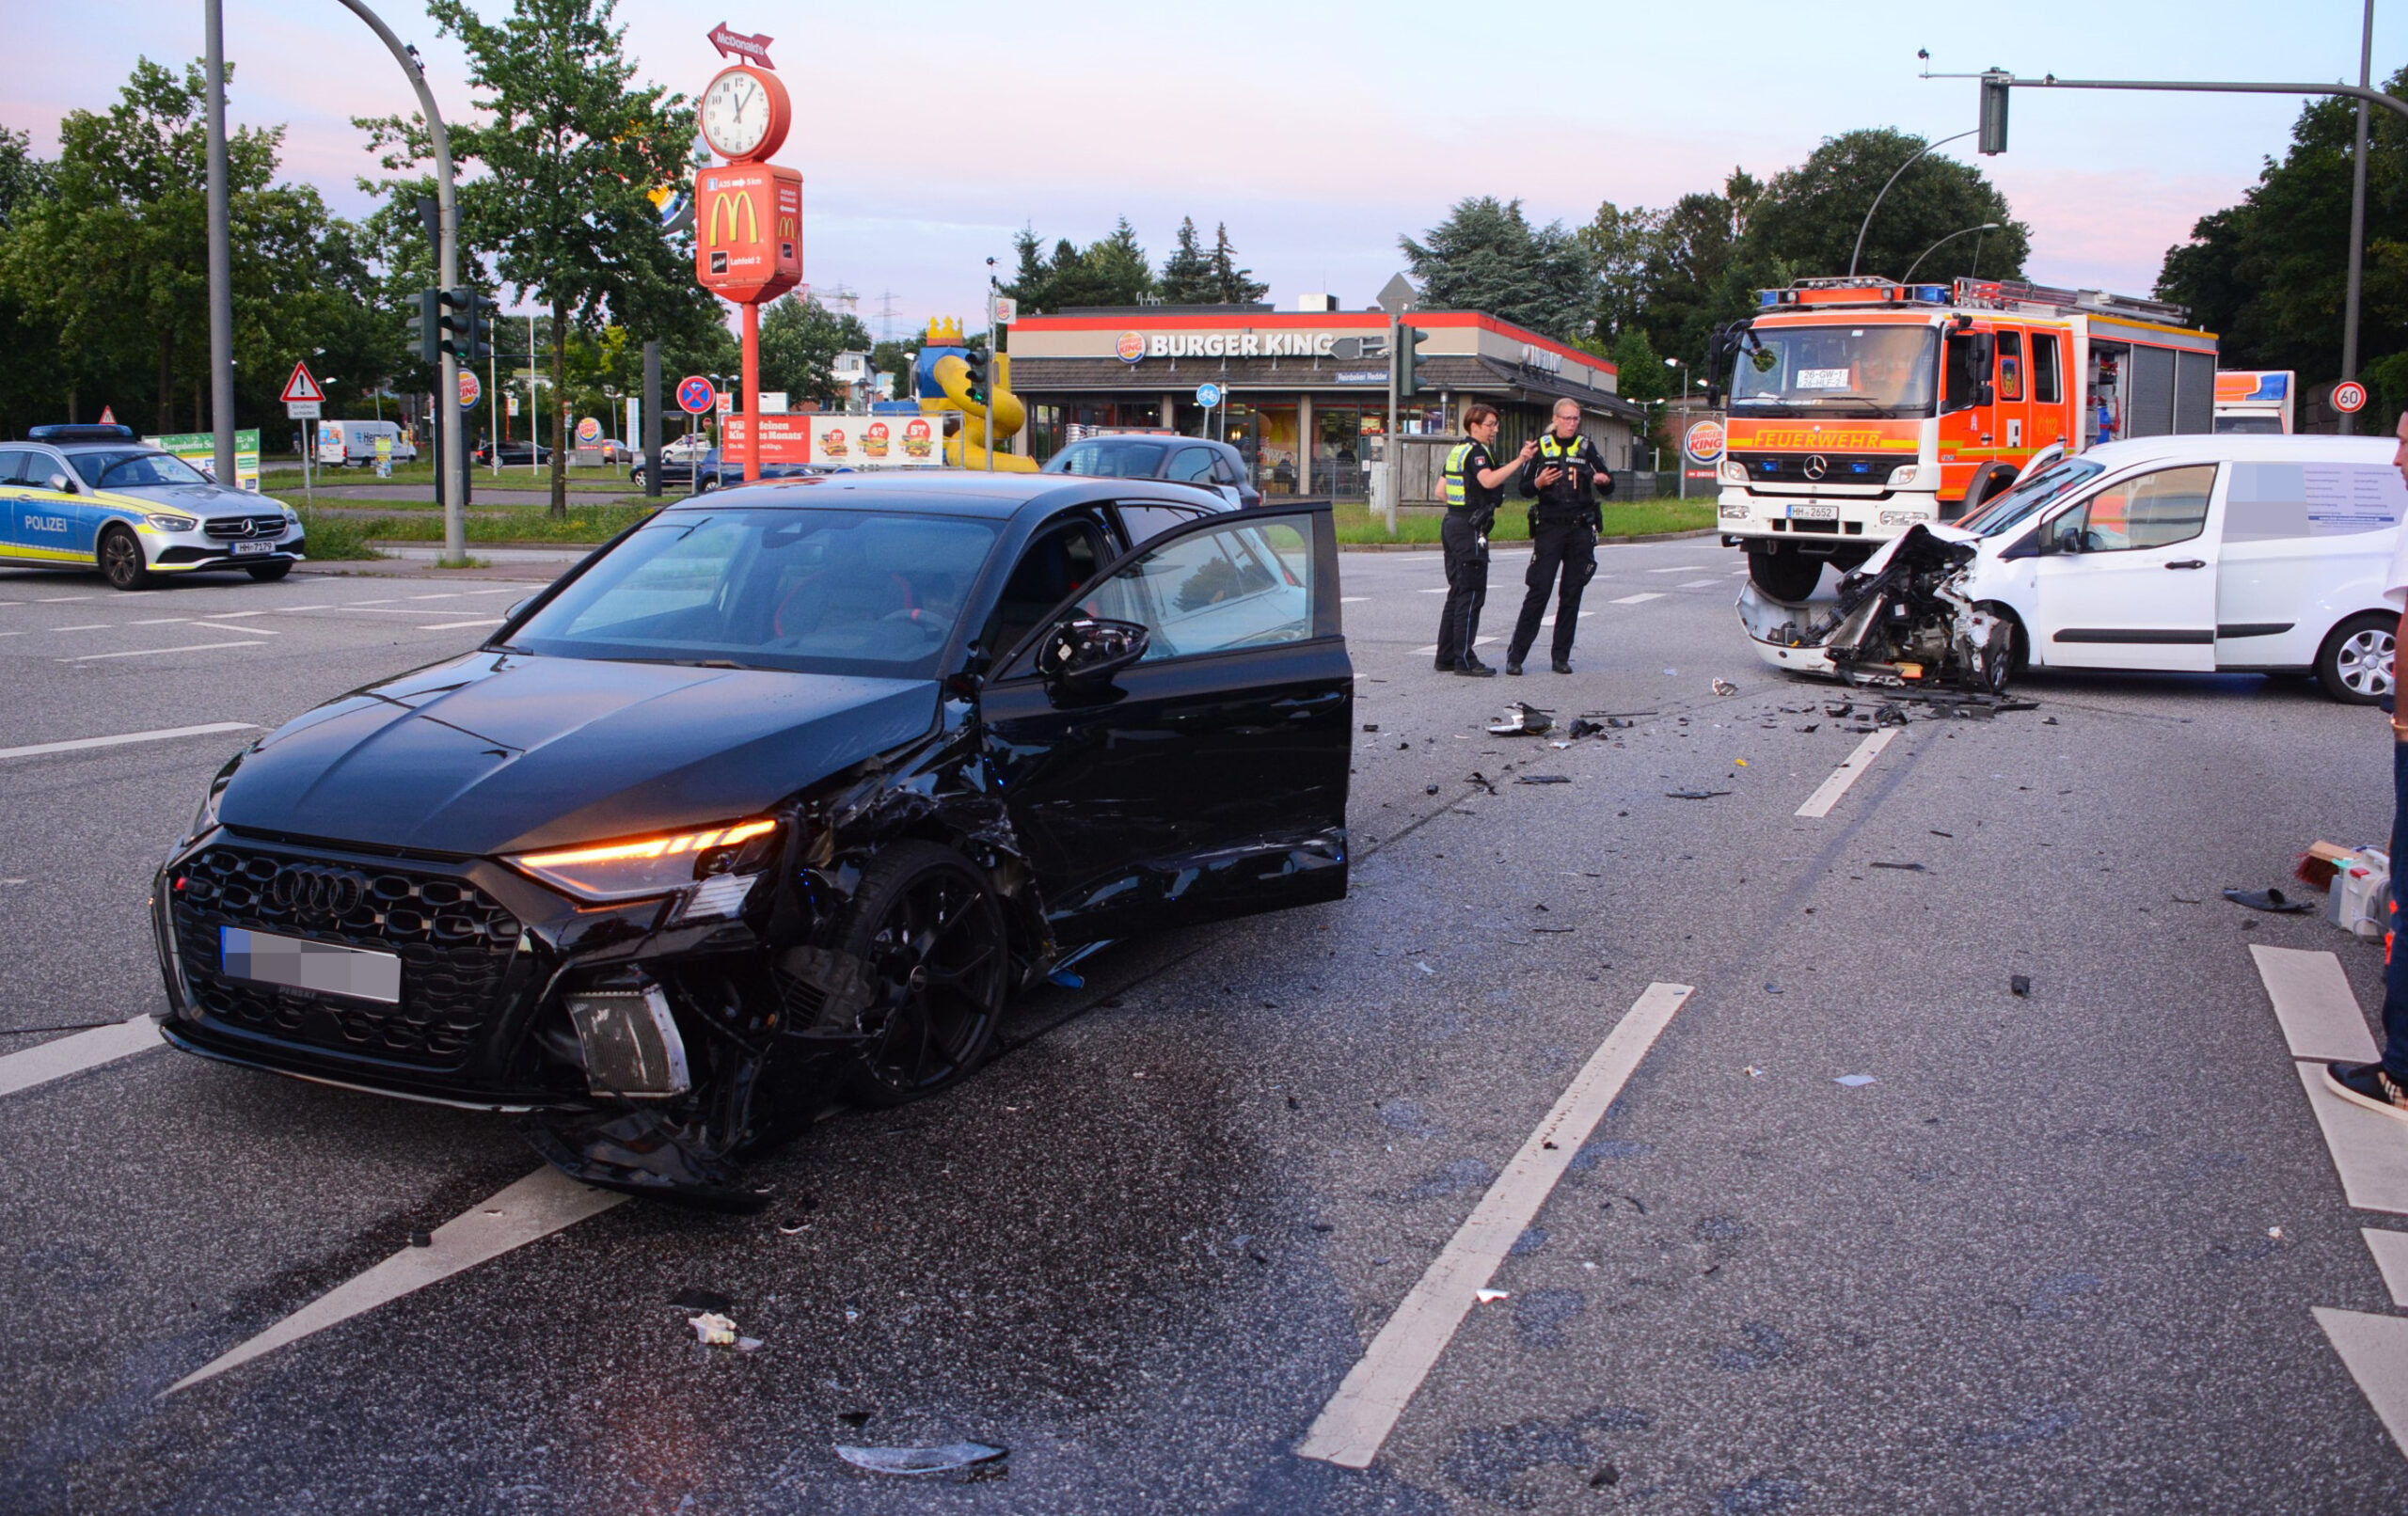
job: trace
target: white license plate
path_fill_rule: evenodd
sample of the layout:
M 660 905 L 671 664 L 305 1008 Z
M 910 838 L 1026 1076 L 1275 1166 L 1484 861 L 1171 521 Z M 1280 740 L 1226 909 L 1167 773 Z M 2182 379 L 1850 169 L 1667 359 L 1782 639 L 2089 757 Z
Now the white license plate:
M 1788 519 L 1821 520 L 1837 520 L 1840 508 L 1834 504 L 1801 504 L 1787 507 Z
M 274 551 L 277 545 L 273 542 L 258 541 L 235 542 L 231 548 L 233 556 L 242 556 L 263 555 Z
M 230 977 L 391 1004 L 401 1001 L 401 958 L 393 955 L 225 926 L 221 928 L 221 961 L 224 973 Z

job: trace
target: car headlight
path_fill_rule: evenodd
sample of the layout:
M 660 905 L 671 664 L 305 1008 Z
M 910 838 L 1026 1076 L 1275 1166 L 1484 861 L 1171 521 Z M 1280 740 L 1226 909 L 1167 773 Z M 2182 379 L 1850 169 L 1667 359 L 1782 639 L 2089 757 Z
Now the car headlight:
M 1919 475 L 1919 466 L 1910 464 L 1898 466 L 1893 470 L 1889 477 L 1889 484 L 1893 487 L 1910 485 L 1916 482 Z
M 1720 478 L 1725 483 L 1745 484 L 1749 479 L 1745 466 L 1737 462 L 1726 460 L 1720 466 Z
M 146 518 L 150 525 L 160 530 L 169 532 L 180 532 L 191 530 L 198 524 L 197 518 L 169 513 L 148 513 Z
M 538 880 L 588 902 L 618 902 L 668 893 L 719 875 L 753 873 L 766 863 L 777 822 L 771 819 L 754 819 L 683 832 L 661 834 L 505 857 L 504 862 Z

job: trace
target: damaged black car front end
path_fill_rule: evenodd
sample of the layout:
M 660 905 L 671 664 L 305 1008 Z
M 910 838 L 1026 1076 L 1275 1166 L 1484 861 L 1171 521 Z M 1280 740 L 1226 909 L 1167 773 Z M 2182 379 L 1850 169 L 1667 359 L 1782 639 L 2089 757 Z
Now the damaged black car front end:
M 1843 577 L 1835 603 L 1792 603 L 1773 599 L 1751 582 L 1743 590 L 1737 606 L 1743 624 L 1767 664 L 1793 671 L 1829 676 L 1868 687 L 1951 687 L 1996 694 L 2004 691 L 2014 670 L 2015 629 L 2010 620 L 1967 592 L 1967 575 L 1979 554 L 1969 535 L 1919 524 L 1911 527 L 1867 564 Z
M 989 1054 L 1007 999 L 1101 942 L 1134 932 L 1341 897 L 1352 672 L 1337 620 L 1335 549 L 1325 508 L 1244 521 L 1180 509 L 1191 524 L 1129 551 L 1139 515 L 1107 482 L 1010 482 L 844 480 L 733 492 L 667 512 L 581 565 L 474 653 L 330 703 L 256 743 L 221 770 L 192 835 L 159 873 L 154 908 L 170 1042 L 198 1054 L 342 1086 L 522 1115 L 539 1152 L 585 1181 L 702 1204 L 744 1208 L 766 1197 L 741 1172 L 747 1151 L 798 1129 L 831 1098 L 891 1104 L 947 1087 Z

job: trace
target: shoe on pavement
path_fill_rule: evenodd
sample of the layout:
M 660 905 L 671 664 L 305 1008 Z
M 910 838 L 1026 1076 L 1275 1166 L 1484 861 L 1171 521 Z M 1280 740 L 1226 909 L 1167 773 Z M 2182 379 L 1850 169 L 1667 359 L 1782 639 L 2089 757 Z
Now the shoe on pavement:
M 1569 674 L 1573 672 L 1573 668 L 1568 659 L 1559 658 L 1552 661 L 1552 671 L 1558 674 Z
M 2408 1086 L 2393 1079 L 2379 1063 L 2368 1064 L 2327 1063 L 2324 1075 L 2329 1091 L 2354 1103 L 2408 1122 Z
M 1508 675 L 1519 677 L 1523 675 L 1523 667 L 1520 661 L 1509 661 L 1505 666 L 1505 671 Z
M 1497 671 L 1492 667 L 1479 663 L 1469 663 L 1458 667 L 1452 671 L 1459 676 L 1471 677 L 1494 677 Z
M 1459 666 L 1452 662 L 1445 660 L 1436 660 L 1434 664 L 1434 671 L 1450 672 L 1455 671 Z

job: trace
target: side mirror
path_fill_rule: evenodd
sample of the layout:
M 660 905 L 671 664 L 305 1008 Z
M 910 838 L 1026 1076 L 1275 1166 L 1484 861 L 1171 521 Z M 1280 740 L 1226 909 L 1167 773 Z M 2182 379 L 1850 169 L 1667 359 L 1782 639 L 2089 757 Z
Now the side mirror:
M 1084 692 L 1108 685 L 1113 674 L 1141 660 L 1149 646 L 1149 630 L 1140 624 L 1081 616 L 1063 621 L 1050 633 L 1038 659 L 1038 669 L 1050 687 L 1060 692 Z
M 53 473 L 47 482 L 46 488 L 54 492 L 66 493 L 74 493 L 74 484 L 70 476 L 62 472 Z
M 1976 383 L 1973 402 L 1973 405 L 1986 407 L 1995 403 L 1995 394 L 1994 386 L 1990 381 L 1986 380 Z
M 1709 381 L 1706 393 L 1709 409 L 1719 410 L 1723 408 L 1726 397 L 1722 387 L 1717 382 Z
M 2085 533 L 2082 528 L 2074 526 L 2066 526 L 2057 530 L 2053 539 L 2053 550 L 2060 553 L 2078 554 L 2085 550 Z

